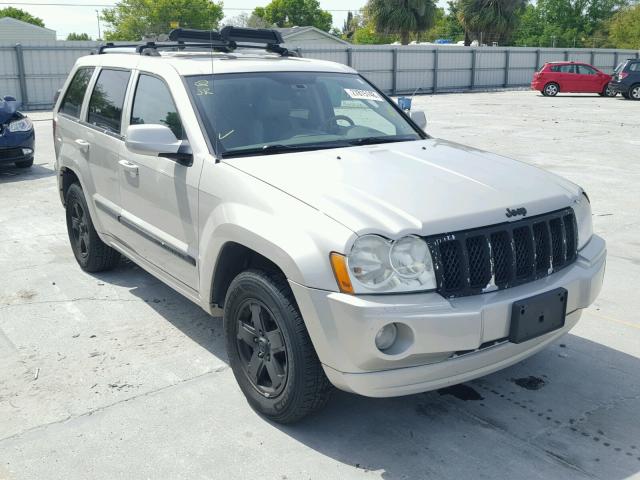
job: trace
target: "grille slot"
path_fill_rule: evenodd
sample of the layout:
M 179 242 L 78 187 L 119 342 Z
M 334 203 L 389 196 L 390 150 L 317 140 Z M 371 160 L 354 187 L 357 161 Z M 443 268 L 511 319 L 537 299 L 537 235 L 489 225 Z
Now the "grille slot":
M 457 297 L 477 294 L 497 289 L 502 289 L 529 282 L 549 275 L 572 263 L 577 258 L 577 228 L 572 208 L 562 210 L 517 221 L 470 230 L 433 236 L 427 238 L 435 264 L 439 292 L 446 297 Z

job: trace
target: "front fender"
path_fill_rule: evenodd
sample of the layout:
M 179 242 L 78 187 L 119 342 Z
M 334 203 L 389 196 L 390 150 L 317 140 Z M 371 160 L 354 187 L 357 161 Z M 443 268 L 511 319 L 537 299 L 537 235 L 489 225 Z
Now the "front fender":
M 205 300 L 211 298 L 216 265 L 223 247 L 229 242 L 234 242 L 253 250 L 271 261 L 279 267 L 288 279 L 302 285 L 329 291 L 337 291 L 338 287 L 330 265 L 329 254 L 333 251 L 342 251 L 346 243 L 354 234 L 350 230 L 309 206 L 289 197 L 285 211 L 278 209 L 269 211 L 238 203 L 224 203 L 217 207 L 207 219 L 201 233 L 200 263 L 201 267 L 201 298 Z M 286 216 L 277 212 L 287 211 Z

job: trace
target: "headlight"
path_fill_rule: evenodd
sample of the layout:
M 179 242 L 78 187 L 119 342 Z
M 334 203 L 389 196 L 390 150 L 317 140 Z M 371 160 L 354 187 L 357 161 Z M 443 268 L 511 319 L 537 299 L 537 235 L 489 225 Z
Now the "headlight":
M 20 119 L 9 123 L 8 128 L 10 132 L 26 132 L 32 130 L 33 126 L 32 122 L 29 118 L 25 117 L 25 118 Z
M 354 293 L 380 293 L 403 292 L 432 290 L 436 288 L 436 283 L 432 259 L 428 246 L 424 240 L 415 236 L 407 236 L 395 241 L 389 240 L 377 235 L 365 235 L 357 239 L 347 257 L 348 272 L 352 280 Z
M 582 249 L 590 239 L 593 233 L 592 216 L 591 205 L 585 193 L 582 193 L 579 199 L 577 199 L 573 206 L 578 230 L 578 250 Z

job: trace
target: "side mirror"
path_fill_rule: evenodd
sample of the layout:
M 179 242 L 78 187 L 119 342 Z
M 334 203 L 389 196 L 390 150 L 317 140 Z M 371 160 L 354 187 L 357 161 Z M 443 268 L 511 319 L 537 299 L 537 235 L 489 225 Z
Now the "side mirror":
M 410 116 L 413 122 L 417 124 L 420 128 L 424 130 L 427 126 L 427 119 L 426 115 L 424 111 L 414 111 L 412 112 L 411 112 Z
M 172 159 L 183 165 L 188 166 L 192 165 L 192 154 L 188 142 L 179 140 L 168 126 L 157 124 L 143 124 L 139 125 L 131 125 L 127 128 L 125 142 L 125 146 L 132 152 L 144 155 L 154 156 L 158 156 Z
M 158 124 L 141 124 L 139 125 L 130 125 L 126 132 L 125 144 L 128 149 L 135 153 L 146 155 L 157 156 L 161 154 L 177 154 L 181 143 L 169 127 Z

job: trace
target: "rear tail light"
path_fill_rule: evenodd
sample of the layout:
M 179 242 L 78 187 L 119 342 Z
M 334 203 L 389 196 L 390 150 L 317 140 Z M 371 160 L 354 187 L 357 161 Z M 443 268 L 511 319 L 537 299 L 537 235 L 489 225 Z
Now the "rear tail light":
M 618 75 L 619 79 L 622 80 L 628 76 L 629 74 L 625 72 L 620 72 Z

